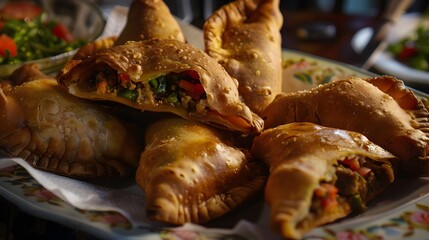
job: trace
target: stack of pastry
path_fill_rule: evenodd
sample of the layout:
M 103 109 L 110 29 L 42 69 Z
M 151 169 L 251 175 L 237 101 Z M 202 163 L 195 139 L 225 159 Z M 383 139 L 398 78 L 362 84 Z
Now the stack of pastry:
M 176 21 L 165 4 L 159 0 L 133 0 L 127 23 L 120 35 L 94 42 L 82 47 L 55 78 L 42 75 L 34 66 L 23 66 L 1 85 L 1 106 L 0 147 L 8 155 L 23 158 L 37 168 L 76 178 L 133 176 L 145 195 L 147 216 L 152 220 L 169 224 L 204 223 L 226 214 L 264 191 L 266 203 L 270 206 L 271 228 L 285 238 L 300 238 L 313 228 L 366 209 L 366 203 L 381 194 L 399 173 L 422 176 L 428 176 L 428 112 L 419 99 L 396 78 L 384 76 L 366 79 L 352 78 L 332 82 L 307 91 L 282 94 L 281 45 L 280 31 L 283 19 L 279 9 L 279 0 L 237 0 L 223 6 L 207 19 L 204 26 L 205 50 L 198 49 L 187 43 Z M 251 144 L 239 144 L 244 137 Z M 123 116 L 131 110 L 133 115 Z M 112 111 L 120 108 L 128 111 Z

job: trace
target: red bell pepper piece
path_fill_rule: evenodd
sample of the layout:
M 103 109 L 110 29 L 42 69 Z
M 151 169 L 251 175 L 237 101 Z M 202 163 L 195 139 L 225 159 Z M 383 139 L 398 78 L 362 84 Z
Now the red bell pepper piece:
M 327 183 L 323 183 L 314 191 L 315 196 L 319 198 L 321 202 L 321 205 L 324 210 L 328 209 L 337 205 L 338 203 L 336 199 L 336 196 L 338 192 L 338 190 L 334 185 Z
M 9 52 L 10 56 L 12 56 L 13 57 L 17 55 L 17 47 L 15 42 L 12 38 L 5 34 L 1 34 L 3 35 L 0 35 L 0 55 L 4 57 L 6 56 L 6 52 Z
M 69 31 L 64 25 L 60 23 L 56 23 L 56 24 L 52 30 L 51 30 L 54 35 L 63 40 L 67 42 L 73 41 L 73 37 Z
M 357 170 L 360 168 L 359 160 L 356 158 L 345 158 L 344 160 L 340 161 L 342 163 L 352 170 L 356 171 Z

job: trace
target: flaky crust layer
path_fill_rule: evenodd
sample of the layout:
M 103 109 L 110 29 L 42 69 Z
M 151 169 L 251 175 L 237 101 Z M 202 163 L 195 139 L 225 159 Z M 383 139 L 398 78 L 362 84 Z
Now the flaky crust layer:
M 151 220 L 173 224 L 182 224 L 188 222 L 203 223 L 225 214 L 238 206 L 262 189 L 266 176 L 263 166 L 233 145 L 229 133 L 201 124 L 178 118 L 167 118 L 159 121 L 148 127 L 145 138 L 147 146 L 141 155 L 140 163 L 136 175 L 136 181 L 145 193 L 147 215 Z
M 403 82 L 395 78 L 387 76 L 366 79 L 352 78 L 329 83 L 311 90 L 288 94 L 279 94 L 273 102 L 262 115 L 267 129 L 283 124 L 293 122 L 311 122 L 325 126 L 339 128 L 358 132 L 363 134 L 373 142 L 379 145 L 401 159 L 399 169 L 409 174 L 427 176 L 429 172 L 429 129 L 429 113 L 421 101 L 417 99 L 413 92 L 405 88 Z
M 251 150 L 254 156 L 264 161 L 270 167 L 270 172 L 265 190 L 265 198 L 270 207 L 270 220 L 272 228 L 287 238 L 300 239 L 304 233 L 320 225 L 328 223 L 346 216 L 353 210 L 348 202 L 339 201 L 337 206 L 319 215 L 310 212 L 313 194 L 322 182 L 336 182 L 336 167 L 343 158 L 350 156 L 359 156 L 369 158 L 379 166 L 376 173 L 375 169 L 376 182 L 370 185 L 371 192 L 366 192 L 362 198 L 364 202 L 371 200 L 389 185 L 394 180 L 394 173 L 391 163 L 397 160 L 394 156 L 380 147 L 372 143 L 364 136 L 358 133 L 337 129 L 324 127 L 310 123 L 292 123 L 265 130 L 256 137 Z
M 245 102 L 251 110 L 258 114 L 272 101 L 277 94 L 281 92 L 282 76 L 281 36 L 280 31 L 283 22 L 283 18 L 279 8 L 279 0 L 237 0 L 223 6 L 212 14 L 206 21 L 204 25 L 204 35 L 206 52 L 224 66 L 228 73 L 239 81 L 239 91 Z
M 234 130 L 245 132 L 259 132 L 263 127 L 263 121 L 255 114 L 241 101 L 237 88 L 237 82 L 229 76 L 226 72 L 217 62 L 202 51 L 190 45 L 174 40 L 166 40 L 155 39 L 139 42 L 127 42 L 127 44 L 100 51 L 93 56 L 81 61 L 69 61 L 59 74 L 58 79 L 59 84 L 63 86 L 73 95 L 88 99 L 115 101 L 144 111 L 171 112 L 187 119 L 213 124 Z M 127 73 L 133 82 L 147 82 L 157 77 L 173 72 L 181 72 L 189 70 L 197 72 L 207 96 L 207 103 L 209 110 L 201 114 L 197 112 L 190 113 L 185 109 L 169 104 L 163 104 L 149 99 L 141 102 L 134 102 L 113 94 L 97 94 L 94 76 L 100 68 L 106 65 L 116 71 Z

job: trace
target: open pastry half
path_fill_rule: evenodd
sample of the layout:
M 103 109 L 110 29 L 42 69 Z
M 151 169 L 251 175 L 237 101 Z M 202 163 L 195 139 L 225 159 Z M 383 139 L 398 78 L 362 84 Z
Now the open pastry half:
M 366 208 L 366 203 L 381 193 L 394 179 L 394 170 L 391 163 L 397 160 L 394 156 L 380 147 L 372 143 L 364 136 L 359 133 L 321 126 L 305 122 L 303 123 L 292 123 L 265 130 L 255 138 L 251 151 L 256 157 L 264 161 L 269 166 L 270 171 L 265 190 L 265 198 L 270 208 L 270 223 L 273 229 L 286 238 L 300 239 L 304 233 L 320 225 L 332 222 L 348 215 L 353 212 L 358 213 Z
M 217 62 L 202 51 L 190 45 L 176 40 L 164 39 L 154 39 L 146 41 L 133 42 L 103 50 L 83 60 L 69 61 L 58 75 L 58 82 L 72 94 L 79 97 L 95 100 L 107 100 L 117 102 L 144 111 L 167 112 L 173 113 L 187 119 L 207 123 L 237 131 L 246 132 L 259 132 L 263 127 L 263 121 L 241 101 L 237 88 L 237 83 Z

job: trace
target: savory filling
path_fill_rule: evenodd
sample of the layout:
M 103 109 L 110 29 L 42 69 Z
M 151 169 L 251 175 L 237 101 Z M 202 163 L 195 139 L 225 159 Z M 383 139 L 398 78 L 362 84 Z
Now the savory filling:
M 311 212 L 317 215 L 323 214 L 333 208 L 337 207 L 341 199 L 346 201 L 352 207 L 352 212 L 357 213 L 361 212 L 366 209 L 365 202 L 373 198 L 381 189 L 384 183 L 380 183 L 380 179 L 375 179 L 381 176 L 383 170 L 376 161 L 370 161 L 367 158 L 355 156 L 349 156 L 338 161 L 338 165 L 336 167 L 336 176 L 332 182 L 322 182 L 314 192 L 311 208 Z
M 141 82 L 133 82 L 126 73 L 120 72 L 106 66 L 103 71 L 99 71 L 94 78 L 97 90 L 97 94 L 114 94 L 137 103 L 146 103 L 169 104 L 176 106 L 182 106 L 190 112 L 196 111 L 201 112 L 206 111 L 207 103 L 207 99 L 205 91 L 199 80 L 199 74 L 193 70 L 189 70 L 177 73 L 172 72 L 166 75 L 160 76 L 149 81 Z

